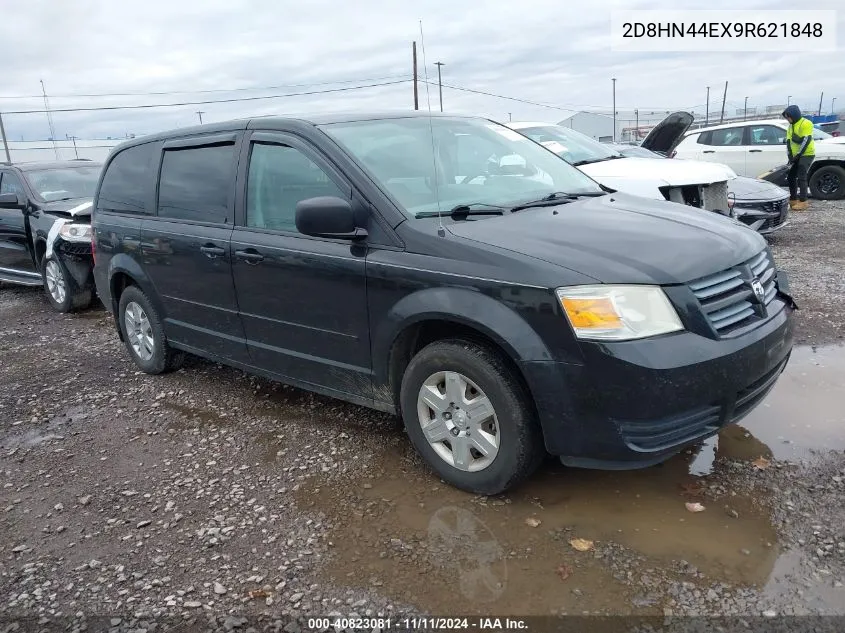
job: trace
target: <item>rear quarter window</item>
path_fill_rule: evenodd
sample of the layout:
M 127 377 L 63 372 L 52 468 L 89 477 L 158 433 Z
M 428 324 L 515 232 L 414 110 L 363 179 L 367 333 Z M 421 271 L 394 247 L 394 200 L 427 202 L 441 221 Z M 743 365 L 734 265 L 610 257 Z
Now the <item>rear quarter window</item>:
M 158 147 L 157 143 L 148 143 L 127 148 L 116 155 L 108 165 L 101 184 L 97 201 L 97 211 L 109 211 L 136 214 L 151 214 L 152 210 L 146 204 L 151 178 L 153 163 Z

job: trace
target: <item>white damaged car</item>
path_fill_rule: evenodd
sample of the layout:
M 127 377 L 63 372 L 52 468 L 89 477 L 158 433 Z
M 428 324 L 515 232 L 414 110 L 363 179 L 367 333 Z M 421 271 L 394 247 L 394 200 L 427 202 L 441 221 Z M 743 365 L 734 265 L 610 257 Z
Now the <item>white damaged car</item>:
M 728 182 L 738 176 L 730 167 L 714 163 L 690 160 L 665 160 L 657 158 L 633 157 L 624 156 L 614 149 L 570 128 L 548 123 L 530 122 L 513 122 L 505 124 L 546 147 L 601 184 L 611 189 L 643 197 L 667 200 L 729 215 Z M 662 151 L 665 140 L 681 137 L 692 121 L 692 115 L 681 112 L 671 115 L 655 127 L 643 142 L 642 147 Z

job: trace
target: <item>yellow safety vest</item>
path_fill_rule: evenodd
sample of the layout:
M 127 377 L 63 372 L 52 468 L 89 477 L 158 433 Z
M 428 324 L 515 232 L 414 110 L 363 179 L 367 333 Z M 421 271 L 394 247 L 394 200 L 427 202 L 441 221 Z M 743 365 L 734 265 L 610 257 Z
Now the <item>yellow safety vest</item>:
M 797 155 L 801 146 L 801 142 L 795 142 L 794 138 L 802 138 L 806 136 L 810 136 L 810 140 L 803 156 L 815 156 L 815 150 L 813 136 L 814 128 L 812 122 L 803 117 L 796 122 L 788 126 L 787 133 L 787 140 L 793 157 Z

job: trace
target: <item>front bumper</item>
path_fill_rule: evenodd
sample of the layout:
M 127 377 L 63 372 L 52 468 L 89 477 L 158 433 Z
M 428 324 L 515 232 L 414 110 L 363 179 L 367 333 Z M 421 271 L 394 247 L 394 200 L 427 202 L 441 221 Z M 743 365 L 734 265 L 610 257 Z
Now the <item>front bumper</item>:
M 69 275 L 69 280 L 75 288 L 71 290 L 80 290 L 93 289 L 94 285 L 92 251 L 90 242 L 75 242 L 67 241 L 61 238 L 57 238 L 53 246 L 54 253 L 64 266 Z
M 752 229 L 762 234 L 768 234 L 781 228 L 788 223 L 789 204 L 787 196 L 774 200 L 752 201 L 737 200 L 732 212 L 735 218 Z
M 568 465 L 607 468 L 638 468 L 663 461 L 686 447 L 718 432 L 720 427 L 739 420 L 757 406 L 775 383 L 788 361 L 793 342 L 792 309 L 778 297 L 770 306 L 772 316 L 758 327 L 738 337 L 714 340 L 687 331 L 646 340 L 614 343 L 582 343 L 584 362 L 580 364 L 553 362 L 527 362 L 522 365 L 537 407 L 548 451 Z

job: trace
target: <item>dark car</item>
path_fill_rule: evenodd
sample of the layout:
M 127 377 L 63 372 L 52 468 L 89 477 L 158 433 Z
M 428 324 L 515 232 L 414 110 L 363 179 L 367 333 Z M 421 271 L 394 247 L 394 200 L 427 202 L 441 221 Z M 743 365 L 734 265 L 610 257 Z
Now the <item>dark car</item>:
M 110 154 L 94 200 L 95 281 L 134 363 L 153 375 L 177 368 L 186 352 L 323 394 L 401 415 L 413 445 L 441 477 L 460 488 L 486 494 L 499 493 L 532 472 L 548 452 L 575 466 L 637 468 L 661 461 L 742 417 L 761 402 L 787 363 L 793 343 L 792 301 L 763 238 L 729 217 L 706 213 L 693 218 L 685 206 L 609 192 L 542 146 L 490 120 L 466 117 L 400 114 L 296 119 L 264 118 L 184 129 L 127 142 Z
M 739 176 L 728 181 L 728 202 L 731 215 L 764 236 L 788 225 L 789 203 L 788 193 L 775 183 L 760 179 Z M 653 158 L 666 158 L 666 156 L 639 146 L 607 143 L 613 149 L 626 156 Z
M 44 286 L 49 303 L 62 313 L 90 306 L 93 289 L 90 216 L 93 196 L 102 164 L 85 160 L 45 163 L 0 163 L 0 281 L 23 285 Z

